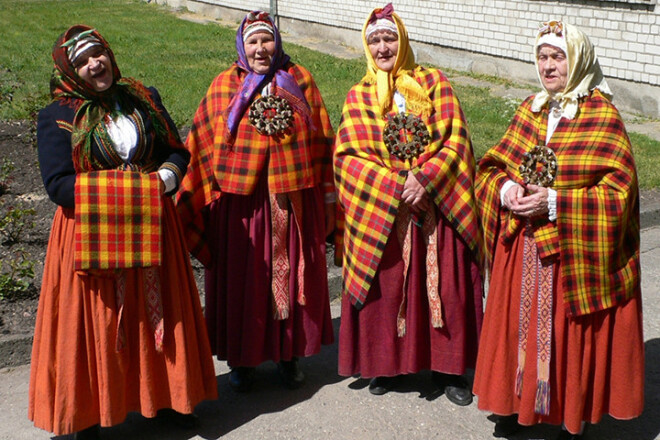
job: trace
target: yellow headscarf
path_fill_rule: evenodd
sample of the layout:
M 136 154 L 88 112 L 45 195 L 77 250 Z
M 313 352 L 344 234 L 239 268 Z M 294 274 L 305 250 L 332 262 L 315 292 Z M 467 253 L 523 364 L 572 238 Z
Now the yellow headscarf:
M 407 32 L 402 21 L 395 12 L 391 15 L 397 28 L 399 46 L 395 64 L 391 72 L 386 72 L 378 68 L 371 54 L 366 37 L 366 30 L 373 15 L 377 12 L 381 12 L 383 8 L 376 8 L 369 15 L 362 28 L 362 39 L 367 61 L 367 74 L 362 78 L 363 82 L 377 85 L 378 100 L 381 116 L 391 111 L 394 91 L 396 90 L 404 96 L 407 109 L 413 114 L 428 116 L 432 110 L 432 103 L 427 93 L 412 76 L 413 71 L 417 66 L 412 49 L 409 43 Z
M 568 65 L 567 82 L 564 91 L 551 96 L 545 89 L 536 95 L 532 103 L 532 112 L 539 112 L 550 99 L 558 101 L 564 117 L 571 119 L 575 117 L 578 107 L 578 99 L 589 94 L 591 90 L 597 88 L 611 100 L 612 93 L 603 75 L 593 46 L 586 34 L 574 26 L 558 21 L 549 21 L 542 24 L 537 35 L 534 47 L 534 57 L 538 78 L 543 86 L 538 68 L 537 53 L 539 45 L 550 44 L 561 49 L 566 52 Z M 552 39 L 558 41 L 565 40 L 565 48 L 552 43 Z M 546 37 L 553 34 L 550 39 Z

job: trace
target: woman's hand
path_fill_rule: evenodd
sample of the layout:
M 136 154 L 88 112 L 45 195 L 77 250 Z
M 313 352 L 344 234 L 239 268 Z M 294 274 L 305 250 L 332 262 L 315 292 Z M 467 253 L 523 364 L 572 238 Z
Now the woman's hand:
M 431 200 L 425 188 L 419 182 L 411 171 L 409 171 L 404 186 L 401 196 L 401 201 L 406 203 L 417 213 L 423 212 L 429 209 L 431 205 Z
M 548 213 L 548 192 L 547 188 L 531 184 L 527 185 L 526 191 L 521 185 L 516 184 L 509 189 L 505 194 L 504 199 L 504 205 L 513 213 L 521 217 L 529 218 L 541 216 Z M 525 192 L 529 193 L 525 196 Z

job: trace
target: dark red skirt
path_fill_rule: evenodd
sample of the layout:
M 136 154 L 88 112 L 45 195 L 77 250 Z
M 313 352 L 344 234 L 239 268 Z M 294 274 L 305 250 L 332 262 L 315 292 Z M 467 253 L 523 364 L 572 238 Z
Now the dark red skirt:
M 351 303 L 348 296 L 343 296 L 339 343 L 339 374 L 344 376 L 359 375 L 366 378 L 413 373 L 426 369 L 453 374 L 461 374 L 475 365 L 479 334 L 482 322 L 482 280 L 479 269 L 469 249 L 443 217 L 439 215 L 438 230 L 438 247 L 440 282 L 440 294 L 444 324 L 443 328 L 433 328 L 430 321 L 430 314 L 426 290 L 425 265 L 426 249 L 420 229 L 413 226 L 412 255 L 407 284 L 406 334 L 402 337 L 397 336 L 397 318 L 403 295 L 403 267 L 402 250 L 395 232 L 390 235 L 379 267 L 363 308 L 359 312 Z
M 582 421 L 597 423 L 605 413 L 619 419 L 629 419 L 641 415 L 644 401 L 644 345 L 642 329 L 641 298 L 639 294 L 619 306 L 591 314 L 573 318 L 566 318 L 558 265 L 554 267 L 550 377 L 550 415 L 544 416 L 534 413 L 537 372 L 537 306 L 534 300 L 530 316 L 528 341 L 521 396 L 514 394 L 518 357 L 518 335 L 524 235 L 520 234 L 509 247 L 498 241 L 492 273 L 473 389 L 478 398 L 478 408 L 501 415 L 518 414 L 518 421 L 525 426 L 539 423 L 564 424 L 570 432 L 578 432 Z
M 212 349 L 220 360 L 227 360 L 230 366 L 256 366 L 265 361 L 289 360 L 293 357 L 309 356 L 319 352 L 322 344 L 332 344 L 334 340 L 329 302 L 325 248 L 325 224 L 323 196 L 319 187 L 302 190 L 303 218 L 301 222 L 305 263 L 304 279 L 306 303 L 303 307 L 296 300 L 297 279 L 295 270 L 299 257 L 298 233 L 292 212 L 289 217 L 288 251 L 291 270 L 289 295 L 291 308 L 289 318 L 281 321 L 273 319 L 271 280 L 271 217 L 267 179 L 262 178 L 252 195 L 225 194 L 211 205 L 207 227 L 209 242 L 214 258 L 213 266 L 207 270 L 205 279 L 206 301 L 205 315 Z

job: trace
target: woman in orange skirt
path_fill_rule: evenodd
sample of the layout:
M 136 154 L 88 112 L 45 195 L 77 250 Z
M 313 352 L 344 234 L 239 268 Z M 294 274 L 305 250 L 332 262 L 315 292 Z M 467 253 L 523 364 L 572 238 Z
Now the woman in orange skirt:
M 64 32 L 55 43 L 52 54 L 55 66 L 51 81 L 52 103 L 39 113 L 37 135 L 40 168 L 48 195 L 58 206 L 52 226 L 45 266 L 33 345 L 28 414 L 36 426 L 58 435 L 74 433 L 76 439 L 99 438 L 99 427 L 121 423 L 129 412 L 138 412 L 149 418 L 163 413 L 187 428 L 195 424 L 194 407 L 202 400 L 217 397 L 215 373 L 201 307 L 182 232 L 171 197 L 186 170 L 189 157 L 178 136 L 176 128 L 162 104 L 157 91 L 129 78 L 122 78 L 109 45 L 97 31 L 79 24 Z
M 542 24 L 534 48 L 539 78 L 544 90 L 522 102 L 501 142 L 486 153 L 480 163 L 475 189 L 484 230 L 491 277 L 474 382 L 479 408 L 499 415 L 494 434 L 497 438 L 510 435 L 522 426 L 540 423 L 562 424 L 558 439 L 581 439 L 588 423 L 598 423 L 605 413 L 622 420 L 640 416 L 643 406 L 644 362 L 639 253 L 639 202 L 637 177 L 630 142 L 618 111 L 610 102 L 612 95 L 600 69 L 594 50 L 586 34 L 566 23 L 553 21 Z

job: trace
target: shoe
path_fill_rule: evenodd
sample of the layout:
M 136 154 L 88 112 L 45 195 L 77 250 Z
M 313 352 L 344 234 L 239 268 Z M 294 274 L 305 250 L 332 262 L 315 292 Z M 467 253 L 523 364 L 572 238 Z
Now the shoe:
M 229 376 L 229 384 L 232 389 L 237 392 L 249 392 L 252 386 L 254 371 L 254 367 L 232 367 Z
M 585 430 L 583 430 L 582 434 L 572 434 L 568 431 L 564 429 L 562 429 L 559 434 L 556 438 L 556 440 L 581 440 L 585 438 L 584 436 Z
M 289 389 L 296 389 L 301 387 L 305 381 L 305 375 L 300 369 L 298 363 L 298 358 L 294 357 L 289 361 L 280 361 L 278 364 L 278 371 L 284 386 Z
M 462 376 L 442 373 L 433 371 L 432 374 L 432 380 L 444 393 L 451 402 L 459 406 L 466 406 L 471 404 L 473 400 L 472 392 L 468 383 Z
M 198 416 L 193 413 L 187 414 L 181 413 L 174 410 L 170 408 L 165 408 L 157 411 L 157 418 L 170 422 L 176 425 L 181 428 L 186 429 L 193 429 L 199 427 L 200 424 Z
M 74 433 L 73 438 L 75 440 L 100 440 L 100 426 L 97 424 L 90 427 L 80 431 Z
M 505 416 L 499 416 L 495 424 L 493 435 L 495 437 L 501 438 L 508 437 L 512 435 L 520 430 L 522 426 L 518 422 L 518 415 L 516 414 Z
M 375 377 L 370 380 L 369 387 L 369 392 L 374 395 L 382 395 L 394 389 L 398 382 L 399 376 L 389 377 L 381 376 L 379 377 Z

